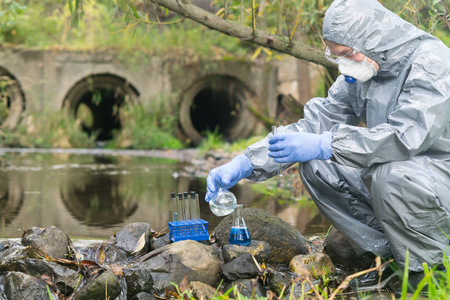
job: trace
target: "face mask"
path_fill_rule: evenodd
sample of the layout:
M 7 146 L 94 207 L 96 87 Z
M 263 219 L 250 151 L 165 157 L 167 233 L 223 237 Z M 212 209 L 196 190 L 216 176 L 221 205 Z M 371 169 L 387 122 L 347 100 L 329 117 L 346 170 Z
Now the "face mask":
M 359 62 L 340 57 L 339 60 L 339 70 L 343 75 L 350 76 L 356 79 L 361 82 L 367 81 L 377 74 L 377 71 L 374 65 L 374 61 L 371 63 L 367 62 L 367 57 L 364 58 L 364 60 Z

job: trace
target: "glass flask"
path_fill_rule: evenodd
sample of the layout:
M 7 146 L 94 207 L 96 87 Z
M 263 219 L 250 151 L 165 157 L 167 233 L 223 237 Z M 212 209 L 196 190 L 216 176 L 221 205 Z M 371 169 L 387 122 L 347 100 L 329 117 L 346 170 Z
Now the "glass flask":
M 251 238 L 247 227 L 244 220 L 242 212 L 243 208 L 243 204 L 239 204 L 236 208 L 235 215 L 234 213 L 234 218 L 230 232 L 229 239 L 229 243 L 231 244 L 244 246 L 248 246 L 251 242 Z
M 209 202 L 209 205 L 212 212 L 217 216 L 223 216 L 228 215 L 234 212 L 236 208 L 237 202 L 235 195 L 229 191 L 221 187 L 218 191 Z

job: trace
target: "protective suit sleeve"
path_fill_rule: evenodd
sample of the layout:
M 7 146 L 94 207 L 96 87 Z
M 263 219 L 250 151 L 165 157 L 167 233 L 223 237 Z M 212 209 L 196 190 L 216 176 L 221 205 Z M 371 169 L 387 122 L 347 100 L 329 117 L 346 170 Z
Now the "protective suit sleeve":
M 411 69 L 404 83 L 395 108 L 390 114 L 386 123 L 380 124 L 371 128 L 356 127 L 343 124 L 334 126 L 332 130 L 333 136 L 332 150 L 333 158 L 338 163 L 349 166 L 366 168 L 378 163 L 405 160 L 422 153 L 432 146 L 448 127 L 450 120 L 450 70 L 448 66 L 450 62 L 450 56 L 439 57 L 431 52 L 415 59 L 411 66 Z
M 320 134 L 326 131 L 330 131 L 333 126 L 341 123 L 357 125 L 361 120 L 356 116 L 352 107 L 347 101 L 352 98 L 349 94 L 354 93 L 351 86 L 345 82 L 343 76 L 340 76 L 330 89 L 327 98 L 313 98 L 304 106 L 304 118 L 295 123 L 290 124 L 286 126 L 279 126 L 276 132 L 307 132 Z M 269 141 L 273 133 L 269 133 L 265 138 L 249 146 L 244 152 L 251 162 L 253 170 L 251 175 L 247 178 L 253 181 L 263 181 L 276 175 L 278 171 L 278 163 L 276 163 L 268 155 Z M 295 163 L 282 163 L 283 171 Z

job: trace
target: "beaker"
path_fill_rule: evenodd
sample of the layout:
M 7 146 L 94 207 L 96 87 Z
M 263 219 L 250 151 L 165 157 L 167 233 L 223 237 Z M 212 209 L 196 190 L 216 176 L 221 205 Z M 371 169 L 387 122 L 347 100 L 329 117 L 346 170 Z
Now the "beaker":
M 251 240 L 250 234 L 244 220 L 242 212 L 243 210 L 243 206 L 244 205 L 241 204 L 237 205 L 236 210 L 234 214 L 234 218 L 230 232 L 229 239 L 229 243 L 232 244 L 236 245 L 247 246 L 250 244 Z
M 221 187 L 213 196 L 213 198 L 209 201 L 209 205 L 212 212 L 217 216 L 223 216 L 228 215 L 234 212 L 236 208 L 237 202 L 235 195 L 229 191 Z

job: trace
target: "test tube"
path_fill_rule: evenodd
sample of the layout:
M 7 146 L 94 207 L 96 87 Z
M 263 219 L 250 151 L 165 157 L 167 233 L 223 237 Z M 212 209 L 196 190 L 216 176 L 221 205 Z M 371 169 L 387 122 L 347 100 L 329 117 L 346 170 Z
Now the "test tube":
M 191 220 L 190 209 L 189 193 L 188 192 L 184 192 L 184 220 L 187 221 Z
M 183 197 L 182 193 L 178 193 L 178 219 L 179 221 L 183 221 L 185 220 L 184 213 Z
M 171 199 L 172 213 L 173 218 L 173 222 L 177 222 L 178 220 L 178 205 L 175 194 L 176 193 L 172 192 L 170 194 Z
M 280 163 L 278 163 L 278 174 L 281 178 L 283 176 L 282 171 L 282 164 Z M 272 126 L 272 133 L 274 136 L 277 132 L 277 128 L 276 126 Z
M 191 191 L 190 194 L 190 209 L 191 219 L 196 220 L 200 219 L 200 216 L 198 208 L 199 208 L 198 201 L 198 197 L 197 199 L 195 191 Z

